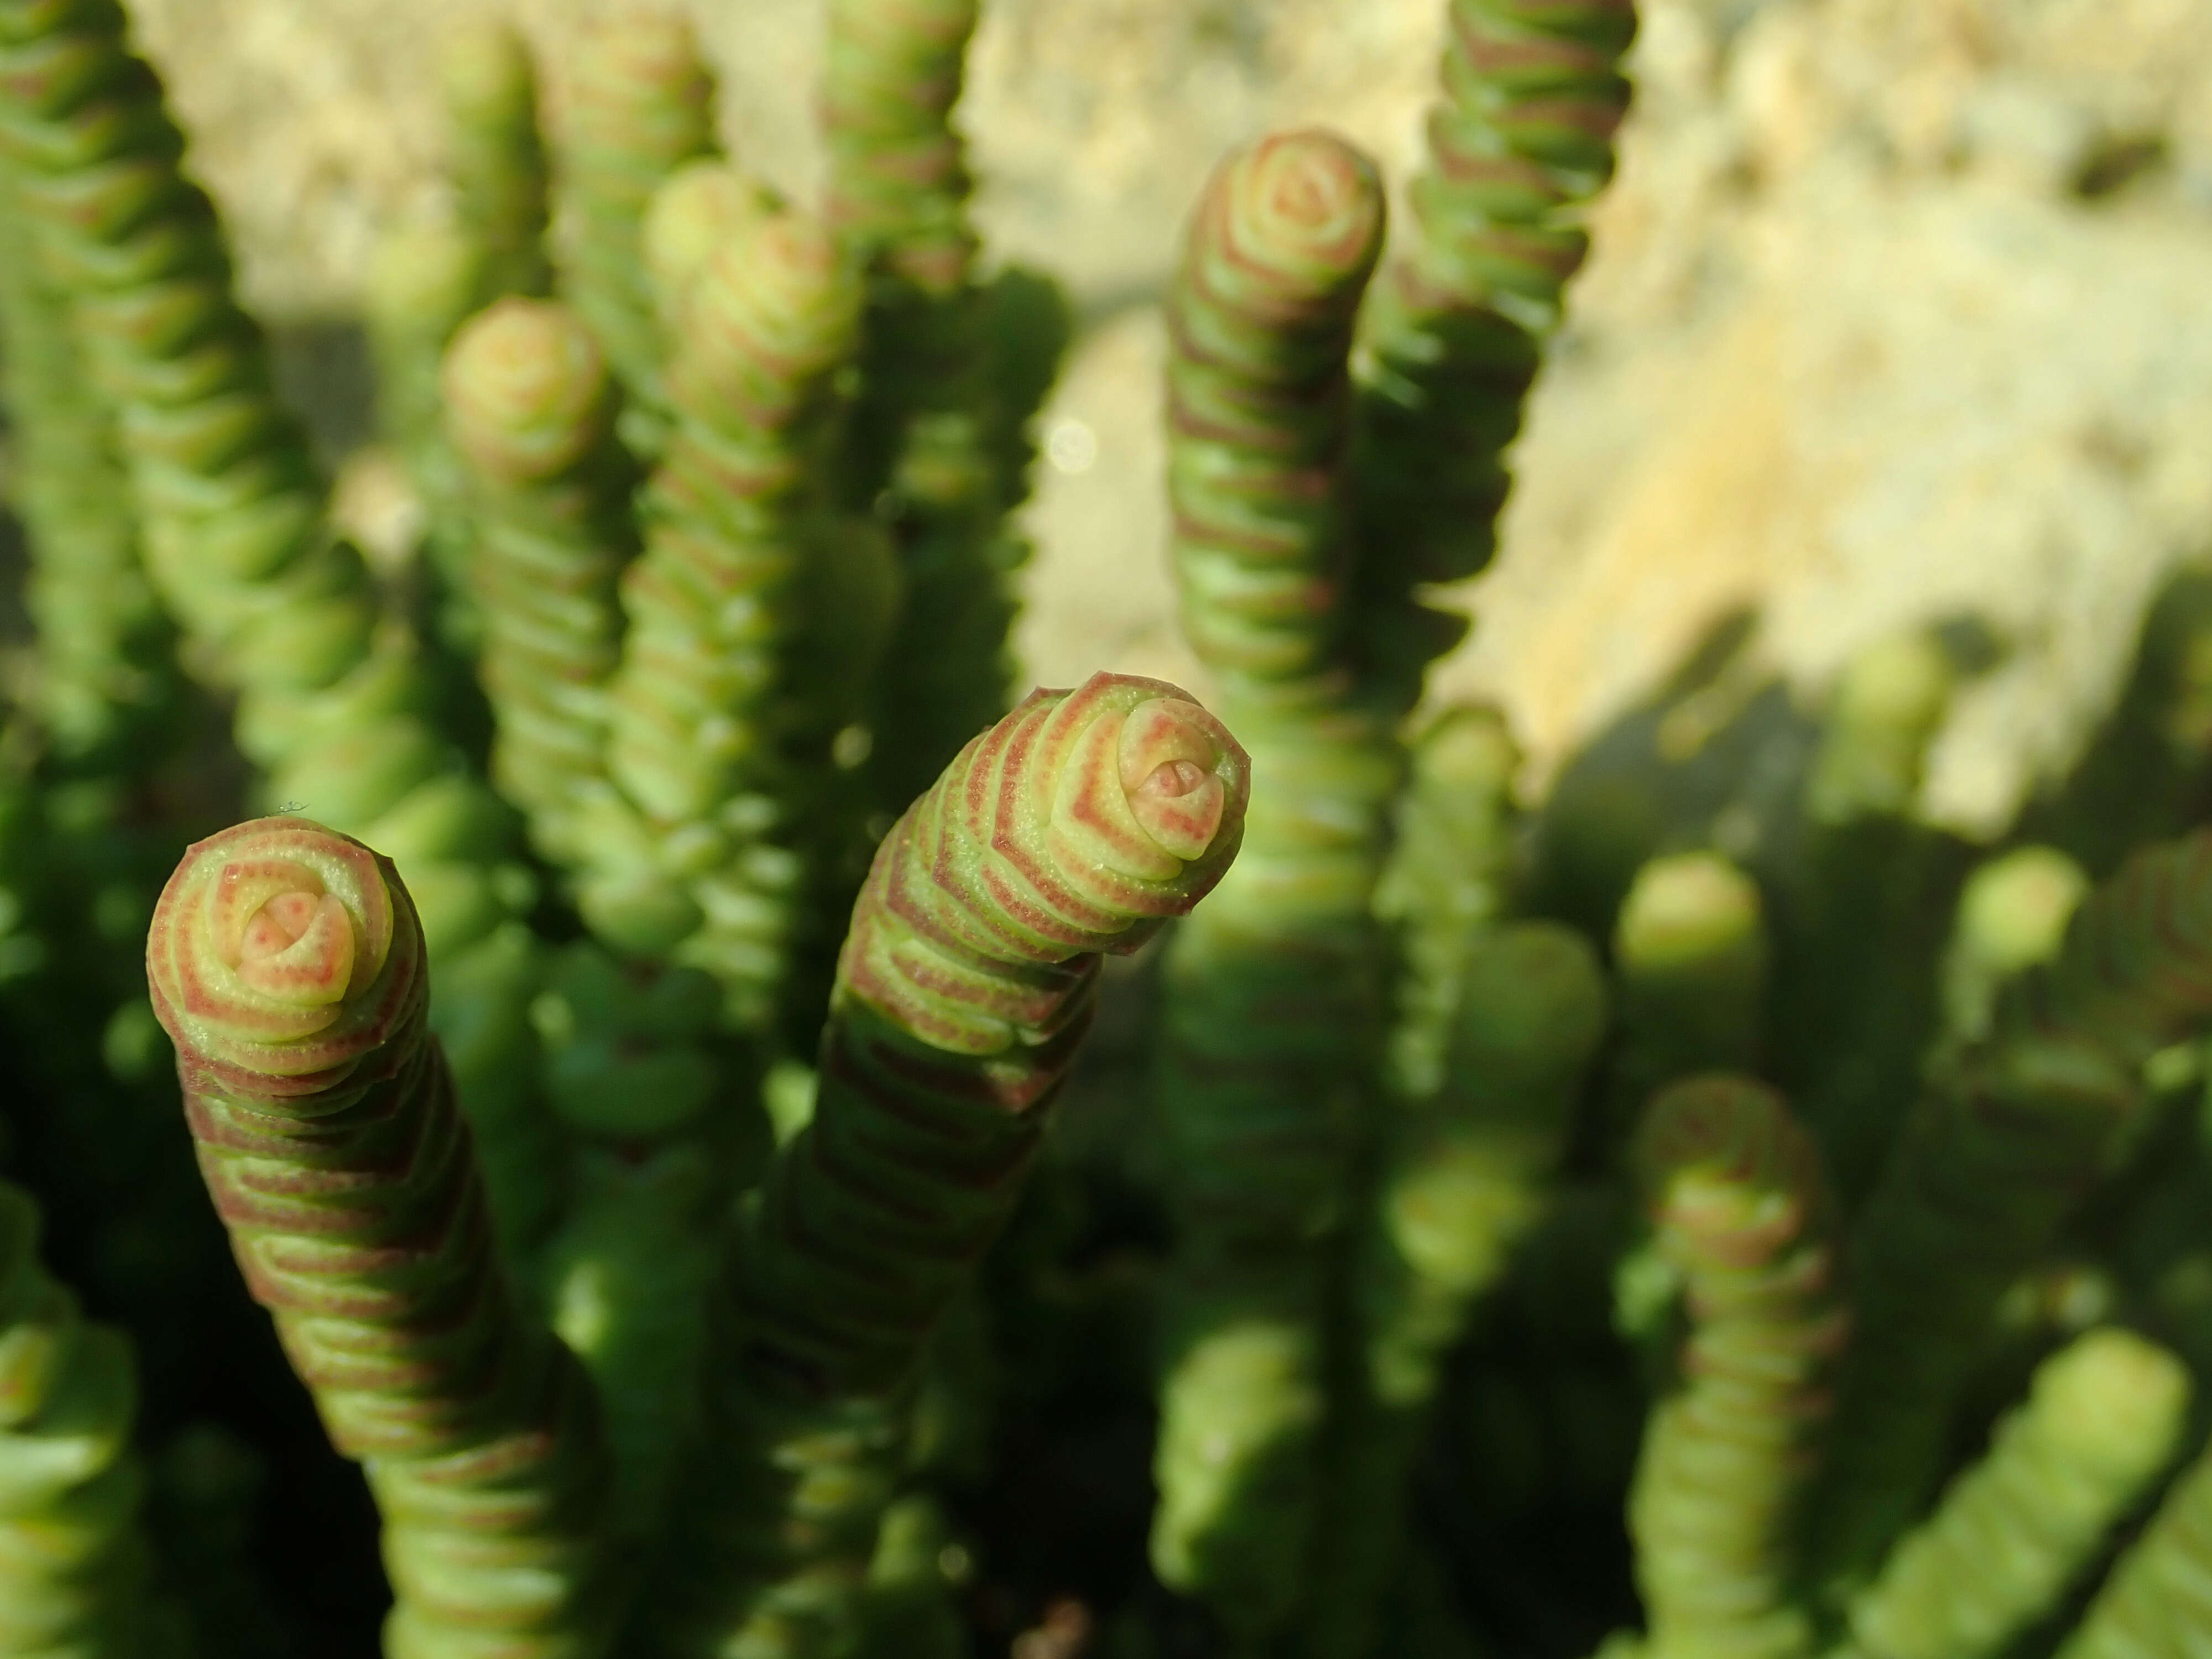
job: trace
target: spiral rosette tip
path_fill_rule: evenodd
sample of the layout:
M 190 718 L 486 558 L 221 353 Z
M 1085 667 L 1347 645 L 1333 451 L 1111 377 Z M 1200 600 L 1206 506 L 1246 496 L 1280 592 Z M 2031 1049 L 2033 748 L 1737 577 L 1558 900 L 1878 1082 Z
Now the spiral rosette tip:
M 1220 252 L 1249 283 L 1245 302 L 1255 309 L 1272 309 L 1271 300 L 1297 315 L 1317 309 L 1339 313 L 1356 301 L 1380 252 L 1386 200 L 1374 162 L 1343 139 L 1321 128 L 1304 128 L 1268 135 L 1228 160 L 1209 198 L 1219 217 Z
M 773 424 L 786 421 L 807 399 L 819 395 L 823 377 L 850 357 L 857 344 L 862 297 L 860 275 L 824 227 L 806 215 L 763 207 L 734 223 L 716 247 L 701 256 L 682 313 L 678 336 L 684 346 L 670 369 L 678 403 L 697 417 Z
M 434 61 L 436 77 L 445 104 L 456 123 L 489 126 L 514 126 L 534 121 L 536 112 L 536 74 L 528 47 L 512 26 L 501 20 L 475 19 L 459 24 L 441 42 Z
M 841 962 L 840 985 L 933 1047 L 979 1054 L 1046 1040 L 1073 1016 L 1099 954 L 1132 951 L 1170 918 L 1186 913 L 1217 884 L 1239 848 L 1249 791 L 1249 757 L 1218 720 L 1177 688 L 1159 681 L 1103 672 L 1073 692 L 1041 690 L 965 749 L 936 785 L 901 820 L 879 849 Z
M 162 892 L 149 930 L 147 970 L 155 1012 L 177 1046 L 180 1066 L 206 1086 L 250 1095 L 290 1096 L 316 1092 L 341 1080 L 411 1018 L 419 1018 L 425 995 L 420 926 L 389 862 L 358 842 L 305 819 L 279 817 L 240 824 L 191 847 Z
M 602 442 L 612 417 L 612 385 L 603 355 L 588 330 L 572 311 L 556 301 L 510 297 L 489 307 L 462 328 L 447 352 L 441 377 L 450 434 L 468 460 L 487 476 L 515 484 L 551 478 L 576 466 Z
M 1823 1178 L 1815 1146 L 1772 1091 L 1747 1079 L 1715 1073 L 1676 1083 L 1656 1096 L 1637 1134 L 1633 1159 L 1656 1220 L 1716 1244 L 1726 1238 L 1733 1249 L 1760 1256 L 1780 1241 L 1797 1236 L 1824 1205 Z
M 645 213 L 641 235 L 642 258 L 665 316 L 673 324 L 690 289 L 719 248 L 737 239 L 764 216 L 781 209 L 775 192 L 721 157 L 701 157 L 678 167 L 656 190 Z
M 1215 718 L 1171 685 L 1149 682 L 1159 694 L 1129 708 L 1120 726 L 1113 769 L 1085 764 L 1077 775 L 1077 787 L 1061 791 L 1071 819 L 1099 836 L 1096 854 L 1105 866 L 1133 878 L 1181 884 L 1191 889 L 1188 902 L 1197 902 L 1197 882 L 1209 889 L 1240 842 L 1249 790 L 1249 763 L 1243 750 Z M 1116 792 L 1139 835 L 1128 836 L 1113 804 Z M 1133 678 L 1101 675 L 1078 696 L 1088 696 L 1106 678 L 1136 686 Z M 1059 844 L 1073 849 L 1079 844 L 1071 831 Z M 1186 874 L 1194 866 L 1210 872 L 1190 880 Z

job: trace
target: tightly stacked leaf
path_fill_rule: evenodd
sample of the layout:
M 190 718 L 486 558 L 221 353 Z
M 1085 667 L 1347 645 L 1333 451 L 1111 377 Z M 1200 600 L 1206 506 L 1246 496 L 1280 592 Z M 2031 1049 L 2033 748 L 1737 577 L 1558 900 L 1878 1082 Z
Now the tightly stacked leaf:
M 1893 1551 L 1878 1579 L 1850 1607 L 1851 1652 L 1893 1659 L 1974 1658 L 1998 1651 L 2080 1571 L 2109 1531 L 2170 1461 L 2182 1431 L 2191 1386 L 2185 1368 L 2158 1346 L 2124 1331 L 2102 1328 L 2079 1339 L 2037 1368 L 2028 1401 L 1999 1425 L 1990 1455 L 1946 1492 L 1933 1517 Z M 2083 1639 L 2094 1650 L 2096 1631 L 2142 1617 L 2124 1610 L 2127 1591 L 2116 1586 L 2116 1595 Z M 2130 1575 L 2139 1581 L 2157 1572 L 2138 1566 Z
M 613 393 L 597 343 L 575 318 L 555 301 L 506 300 L 474 317 L 447 356 L 443 401 L 452 439 L 473 473 L 475 541 L 467 574 L 481 622 L 477 670 L 496 721 L 490 775 L 503 794 L 528 815 L 532 838 L 549 859 L 565 862 L 580 853 L 574 821 L 590 784 L 602 776 L 606 723 L 604 689 L 620 650 L 615 582 L 635 542 L 629 520 L 629 466 L 613 441 Z
M 1069 328 L 1063 305 L 1051 283 L 1017 269 L 979 280 L 964 145 L 950 117 L 962 90 L 966 47 L 978 15 L 975 0 L 838 0 L 830 6 L 822 109 L 828 165 L 824 218 L 869 282 L 861 395 L 853 413 L 849 489 L 854 501 L 890 524 L 904 588 L 869 714 L 875 740 L 870 767 L 879 810 L 892 816 L 928 784 L 971 734 L 1005 709 L 1016 677 L 1006 637 L 1017 608 L 1011 583 L 1030 550 L 1006 517 L 1023 498 L 1033 453 L 1025 428 L 1050 385 L 1036 370 L 1057 359 Z
M 24 597 L 42 656 L 38 713 L 49 740 L 60 755 L 94 763 L 175 732 L 173 702 L 177 693 L 169 625 L 139 565 L 137 530 L 117 460 L 112 414 L 85 383 L 83 360 L 69 328 L 66 296 L 40 270 L 35 246 L 10 212 L 0 213 L 0 368 L 9 407 L 36 413 L 15 431 L 16 504 L 27 528 L 32 564 Z M 0 166 L 0 202 L 13 187 L 6 169 Z
M 866 528 L 830 520 L 819 477 L 840 405 L 831 380 L 852 356 L 860 313 L 859 286 L 823 232 L 800 216 L 784 214 L 745 225 L 705 264 L 682 307 L 682 334 L 691 347 L 668 377 L 678 424 L 644 501 L 647 546 L 622 586 L 627 626 L 621 663 L 609 688 L 612 715 L 607 770 L 642 818 L 655 884 L 629 863 L 593 872 L 580 894 L 586 915 L 605 937 L 645 951 L 668 951 L 712 973 L 725 985 L 738 1024 L 763 1026 L 777 1012 L 799 915 L 842 831 L 831 798 L 832 747 L 854 686 L 864 684 L 892 602 L 891 577 Z M 599 846 L 620 845 L 597 824 Z
M 2203 834 L 2141 851 L 2077 909 L 2056 959 L 2008 987 L 1984 1038 L 1948 1063 L 1907 1123 L 1864 1210 L 1854 1282 L 1861 1336 L 1838 1401 L 1835 1460 L 1817 1510 L 1814 1544 L 1820 1569 L 1845 1586 L 1862 1577 L 1925 1497 L 1942 1461 L 1948 1420 L 1997 1297 L 2050 1244 L 2071 1208 L 2127 1154 L 2154 1098 L 2144 1063 L 2211 1014 L 2201 918 L 2212 897 L 2212 836 Z

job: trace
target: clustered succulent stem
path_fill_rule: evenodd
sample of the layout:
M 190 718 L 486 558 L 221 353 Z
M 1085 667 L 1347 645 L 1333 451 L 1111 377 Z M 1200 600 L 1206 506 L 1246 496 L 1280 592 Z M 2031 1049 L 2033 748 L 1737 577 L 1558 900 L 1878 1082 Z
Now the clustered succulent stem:
M 364 288 L 364 319 L 377 372 L 377 413 L 380 432 L 398 453 L 427 513 L 420 539 L 435 590 L 426 596 L 440 642 L 465 656 L 474 652 L 482 622 L 466 590 L 471 526 L 460 465 L 445 432 L 441 368 L 447 347 L 460 325 L 480 307 L 506 295 L 542 295 L 550 282 L 545 248 L 550 177 L 539 130 L 537 73 L 525 43 L 511 26 L 496 21 L 464 23 L 441 43 L 436 63 L 444 120 L 444 173 L 452 199 L 446 212 L 424 214 L 383 231 Z
M 541 132 L 538 75 L 527 46 L 512 25 L 497 20 L 462 23 L 442 44 L 436 63 L 444 120 L 444 169 L 453 191 L 454 220 L 481 259 L 483 299 L 544 295 L 550 278 L 544 244 L 550 214 L 550 167 Z
M 550 862 L 574 863 L 583 855 L 574 820 L 592 787 L 604 786 L 607 687 L 619 657 L 621 630 L 616 583 L 637 545 L 629 504 L 632 471 L 614 435 L 614 391 L 598 345 L 576 316 L 558 301 L 507 299 L 476 314 L 446 354 L 442 402 L 453 445 L 469 466 L 474 538 L 465 576 L 482 622 L 477 669 L 495 720 L 490 771 L 494 784 L 527 814 L 533 842 Z
M 1544 1215 L 1575 1124 L 1579 1097 L 1607 1021 L 1607 988 L 1597 955 L 1580 933 L 1558 922 L 1479 921 L 1463 932 L 1437 1085 L 1425 1096 L 1401 1101 L 1383 1130 L 1372 1208 L 1352 1246 L 1353 1299 L 1361 1340 L 1360 1387 L 1337 1431 L 1328 1506 L 1322 1518 L 1302 1647 L 1315 1659 L 1364 1659 L 1380 1651 L 1378 1625 L 1391 1572 L 1409 1547 L 1404 1495 L 1452 1349 L 1478 1304 L 1504 1279 L 1514 1253 Z
M 1826 1407 L 1826 1382 L 1845 1336 L 1816 1150 L 1776 1095 L 1750 1080 L 1715 1074 L 1677 1083 L 1656 1097 L 1637 1134 L 1636 1158 L 1662 1255 L 1681 1277 L 1689 1327 L 1677 1389 L 1656 1406 L 1647 1428 L 1627 1510 L 1652 1659 L 1729 1655 L 1747 1659 L 1789 1659 L 1811 1651 L 1811 1622 L 1790 1596 L 1794 1524 Z
M 2126 1538 L 2187 1432 L 2189 1368 L 2212 1355 L 2203 1229 L 2212 1158 L 2183 1101 L 2212 1012 L 2212 830 L 2143 849 L 2094 890 L 2124 842 L 2191 821 L 2212 771 L 2211 589 L 2179 583 L 2107 738 L 1994 858 L 1913 818 L 1924 769 L 1972 655 L 1963 630 L 1917 627 L 1858 652 L 1812 725 L 1729 629 L 1523 817 L 1504 719 L 1473 707 L 1413 718 L 1427 665 L 1465 629 L 1438 590 L 1489 562 L 1523 409 L 1613 159 L 1633 0 L 1455 0 L 1407 244 L 1385 264 L 1382 179 L 1344 140 L 1302 129 L 1236 150 L 1204 190 L 1167 297 L 1168 501 L 1178 607 L 1220 712 L 1163 683 L 1109 673 L 1006 707 L 1033 419 L 1071 325 L 1050 282 L 981 259 L 958 108 L 977 0 L 829 0 L 819 205 L 793 204 L 717 149 L 714 84 L 684 14 L 642 2 L 593 21 L 540 112 L 533 58 L 508 26 L 464 28 L 440 52 L 445 200 L 386 240 L 366 295 L 385 434 L 421 496 L 420 548 L 348 543 L 119 0 L 0 0 L 0 361 L 39 655 L 9 653 L 0 727 L 0 1064 L 86 1098 L 0 1112 L 0 1155 L 36 1178 L 90 1306 L 120 1310 L 157 1376 L 229 1361 L 244 1300 L 208 1322 L 169 1195 L 204 1186 L 286 1358 L 381 1511 L 387 1659 L 957 1659 L 978 1625 L 1016 1654 L 1194 1649 L 1245 1659 L 1461 1656 L 1472 1609 L 1510 1645 L 1553 1647 L 1549 1527 L 1627 1496 L 1618 1659 L 1994 1659 L 2025 1641 L 2070 1659 L 2181 1659 L 2212 1644 L 2212 1476 L 2202 1458 Z M 279 1621 L 238 1568 L 253 1471 L 193 1465 L 277 1375 L 137 1406 L 129 1352 L 40 1267 L 33 1201 L 0 1182 L 0 1650 L 50 1659 L 268 1659 Z M 1152 1577 L 1096 1632 L 1005 1543 L 1077 1417 L 1108 1446 L 1157 1407 Z M 190 846 L 155 903 L 151 860 L 240 809 L 221 757 L 175 754 L 175 668 L 230 703 L 255 798 L 297 804 Z M 1050 1141 L 1107 970 L 1174 923 L 1127 984 L 1152 1046 L 1110 1044 Z M 185 1120 L 149 1111 L 167 1035 Z M 1978 1459 L 1959 1455 L 2050 1346 Z
M 1321 1495 L 1331 1239 L 1340 1229 L 1382 1033 L 1382 955 L 1370 908 L 1398 763 L 1393 732 L 1356 700 L 1343 642 L 1350 346 L 1356 307 L 1382 246 L 1383 195 L 1372 165 L 1341 141 L 1316 131 L 1264 138 L 1222 164 L 1196 210 L 1170 305 L 1170 495 L 1184 628 L 1252 755 L 1255 803 L 1239 866 L 1169 947 L 1161 1109 L 1172 1158 L 1176 1258 L 1168 1297 L 1153 1563 L 1164 1583 L 1203 1599 L 1244 1643 L 1264 1639 L 1293 1617 Z
M 1840 1389 L 1832 1462 L 1812 1512 L 1811 1556 L 1820 1577 L 1844 1590 L 1862 1583 L 1929 1493 L 1960 1391 L 2003 1290 L 2030 1267 L 2083 1196 L 2132 1145 L 2151 1097 L 2142 1065 L 2152 1054 L 2196 1029 L 2209 1013 L 2203 915 L 2212 899 L 2212 836 L 2200 834 L 2142 850 L 2076 909 L 2057 958 L 2006 988 L 1984 1038 L 1946 1061 L 1912 1112 L 1854 1227 L 1852 1291 L 1860 1334 Z
M 1621 989 L 1621 1033 L 1612 1060 L 1605 1128 L 1608 1142 L 1624 1143 L 1656 1092 L 1669 1083 L 1705 1071 L 1752 1072 L 1756 1066 L 1769 972 L 1769 951 L 1760 890 L 1743 871 L 1718 854 L 1699 851 L 1652 859 L 1636 874 L 1615 924 L 1612 952 Z
M 830 7 L 822 117 L 828 159 L 824 217 L 869 281 L 861 391 L 848 443 L 854 505 L 883 516 L 892 530 L 905 592 L 868 711 L 876 739 L 868 769 L 878 807 L 888 818 L 922 791 L 971 734 L 1005 711 L 1014 678 L 1008 636 L 1017 607 L 1011 583 L 1030 550 L 1008 516 L 1024 497 L 1033 453 L 1025 428 L 1046 392 L 1068 326 L 1053 286 L 1018 270 L 979 278 L 965 144 L 953 122 L 977 0 L 838 0 Z
M 1103 673 L 1073 692 L 1040 690 L 968 746 L 883 841 L 852 918 L 821 1052 L 819 1095 L 811 1122 L 776 1154 L 732 1260 L 713 1334 L 704 1449 L 665 1547 L 661 1592 L 650 1600 L 659 1650 L 679 1659 L 734 1651 L 791 1656 L 835 1653 L 851 1637 L 877 1521 L 890 1495 L 902 1407 L 928 1334 L 1006 1219 L 1091 1016 L 1102 953 L 1130 951 L 1212 889 L 1238 852 L 1249 785 L 1244 753 L 1215 719 L 1171 685 Z
M 83 1320 L 75 1295 L 49 1275 L 36 1254 L 40 1218 L 35 1200 L 12 1183 L 0 1182 L 0 1652 L 86 1656 L 97 1659 L 153 1659 L 173 1650 L 174 1614 L 155 1592 L 153 1559 L 141 1520 L 145 1475 L 131 1443 L 138 1407 L 138 1382 L 130 1341 L 119 1331 Z
M 605 764 L 615 789 L 586 811 L 579 896 L 586 921 L 609 942 L 638 952 L 667 952 L 720 981 L 738 1027 L 771 1033 L 788 990 L 799 918 L 854 830 L 840 821 L 835 746 L 896 599 L 883 546 L 865 526 L 839 520 L 818 475 L 842 412 L 836 380 L 854 351 L 861 305 L 859 279 L 821 228 L 799 213 L 765 213 L 740 224 L 703 264 L 682 305 L 683 352 L 666 380 L 676 422 L 644 499 L 645 550 L 621 581 L 626 629 L 608 694 L 611 720 Z
M 2212 1554 L 2212 1457 L 2200 1455 L 2174 1484 L 2142 1534 L 2122 1556 L 2075 1630 L 2058 1648 L 2060 1659 L 2129 1659 L 2186 1655 L 2212 1637 L 2212 1607 L 2203 1592 L 2204 1565 Z
M 394 1658 L 472 1650 L 582 1659 L 607 1651 L 620 1601 L 603 1515 L 609 1469 L 590 1384 L 568 1352 L 523 1312 L 500 1261 L 469 1136 L 427 1015 L 428 969 L 421 924 L 390 860 L 310 821 L 278 817 L 241 824 L 192 847 L 164 890 L 148 940 L 148 974 L 156 1012 L 176 1046 L 185 1109 L 207 1181 L 252 1291 L 274 1316 L 280 1337 L 339 1450 L 362 1462 L 385 1519 L 385 1560 L 397 1596 L 386 1641 Z
M 1407 777 L 1392 819 L 1390 853 L 1373 897 L 1375 915 L 1390 936 L 1396 971 L 1386 1075 L 1392 1094 L 1409 1101 L 1431 1097 L 1447 1078 L 1446 1053 L 1462 1001 L 1462 975 L 1472 940 L 1502 913 L 1508 901 L 1516 825 L 1510 788 L 1520 757 L 1502 714 L 1487 708 L 1457 705 L 1443 709 L 1409 744 Z
M 176 729 L 173 632 L 140 564 L 137 520 L 131 511 L 109 409 L 86 383 L 85 366 L 69 324 L 68 295 L 44 272 L 5 164 L 0 164 L 0 361 L 12 422 L 16 500 L 25 524 L 31 567 L 24 595 L 43 659 L 38 684 L 38 715 L 58 757 L 80 769 L 145 752 Z
M 1419 239 L 1385 270 L 1362 321 L 1363 365 L 1354 475 L 1360 550 L 1349 607 L 1364 671 L 1377 696 L 1407 708 L 1419 695 L 1420 671 L 1466 631 L 1462 617 L 1429 607 L 1421 587 L 1472 575 L 1489 562 L 1509 480 L 1502 456 L 1516 434 L 1545 338 L 1559 322 L 1564 289 L 1588 251 L 1581 210 L 1613 173 L 1614 132 L 1629 101 L 1620 63 L 1637 27 L 1634 0 L 1450 0 L 1442 70 L 1444 98 L 1429 118 L 1427 164 L 1410 188 Z
M 514 866 L 507 810 L 475 780 L 435 724 L 434 682 L 414 638 L 386 617 L 359 554 L 326 527 L 325 493 L 298 423 L 276 398 L 261 335 L 232 296 L 230 261 L 211 203 L 179 168 L 184 141 L 164 108 L 158 79 L 126 44 L 123 13 L 111 0 L 7 0 L 0 7 L 0 141 L 46 264 L 69 288 L 74 327 L 94 384 L 112 412 L 154 585 L 185 634 L 187 666 L 218 688 L 236 692 L 238 745 L 261 770 L 268 799 L 313 809 L 326 821 L 367 836 L 405 866 L 452 991 L 437 1009 L 468 1107 L 493 1152 L 503 1231 L 518 1239 L 538 1225 L 531 1165 L 543 1156 L 530 1097 L 526 1006 L 535 939 L 513 919 L 529 896 L 527 875 Z
M 1849 1608 L 1850 1639 L 1834 1659 L 1982 1659 L 2002 1651 L 2032 1621 L 2045 1614 L 2083 1570 L 2114 1526 L 2171 1462 L 2179 1443 L 2192 1389 L 2186 1367 L 2158 1346 L 2119 1328 L 2100 1328 L 2078 1338 L 2037 1368 L 2027 1401 L 2000 1423 L 1987 1453 L 1947 1490 L 1931 1516 L 1893 1547 L 1878 1576 Z
M 562 293 L 590 326 L 629 397 L 623 437 L 641 454 L 656 453 L 666 433 L 659 331 L 641 241 L 643 222 L 654 191 L 680 166 L 714 150 L 713 83 L 688 17 L 664 6 L 631 3 L 607 14 L 588 27 L 574 58 L 554 140 L 556 185 L 552 240 Z

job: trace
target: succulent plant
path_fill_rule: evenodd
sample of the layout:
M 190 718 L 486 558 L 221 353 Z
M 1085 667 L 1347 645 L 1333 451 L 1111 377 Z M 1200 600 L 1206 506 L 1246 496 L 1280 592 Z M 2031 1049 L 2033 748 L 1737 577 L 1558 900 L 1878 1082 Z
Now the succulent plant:
M 1498 709 L 1424 701 L 1425 668 L 1467 626 L 1448 587 L 1490 560 L 1515 437 L 1628 102 L 1629 0 L 1449 0 L 1441 100 L 1391 249 L 1381 169 L 1322 128 L 1264 134 L 1227 156 L 1199 197 L 1165 299 L 1171 574 L 1211 700 L 1123 673 L 1012 696 L 1031 428 L 1074 325 L 1057 287 L 985 247 L 957 117 L 974 0 L 833 0 L 819 200 L 787 198 L 720 147 L 714 81 L 684 15 L 625 7 L 556 63 L 505 24 L 459 28 L 438 49 L 441 197 L 388 233 L 364 292 L 381 440 L 414 492 L 419 526 L 367 558 L 342 532 L 160 88 L 112 0 L 0 0 L 0 379 L 33 641 L 0 674 L 0 1652 L 276 1659 L 956 1659 L 956 1655 L 1898 1659 L 2195 1655 L 2211 1639 L 2212 1486 L 2191 1404 L 2212 1360 L 2212 1148 L 2201 1121 L 2212 853 L 2203 576 L 2183 577 L 2151 613 L 2138 669 L 2078 770 L 1986 848 L 1921 821 L 1922 773 L 1975 658 L 1942 628 L 1874 640 L 1821 696 L 1789 696 L 1719 643 L 1537 787 Z

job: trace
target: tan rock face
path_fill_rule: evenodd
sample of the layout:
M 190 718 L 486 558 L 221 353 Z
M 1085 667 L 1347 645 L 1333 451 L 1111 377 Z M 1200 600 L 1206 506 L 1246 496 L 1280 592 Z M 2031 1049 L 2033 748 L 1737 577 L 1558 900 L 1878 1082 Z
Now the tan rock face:
M 1480 631 L 1440 684 L 1502 699 L 1543 769 L 1626 704 L 1719 615 L 1749 602 L 1765 615 L 1759 650 L 1790 678 L 1816 688 L 1856 646 L 1911 621 L 1966 611 L 1988 618 L 2011 653 L 1965 700 L 1941 748 L 1927 805 L 1959 823 L 1994 827 L 2035 770 L 2061 764 L 2122 669 L 2142 603 L 2165 568 L 2212 548 L 2212 6 L 2185 0 L 1650 0 L 1634 62 L 1640 98 L 1566 332 L 1532 408 L 1503 557 L 1479 586 Z M 988 0 L 966 104 L 991 246 L 1067 279 L 1091 322 L 1048 417 L 1024 647 L 1039 679 L 1072 684 L 1101 665 L 1187 677 L 1162 566 L 1157 293 L 1188 204 L 1220 150 L 1267 127 L 1319 119 L 1374 150 L 1401 185 L 1417 155 L 1443 0 Z M 432 193 L 434 128 L 422 52 L 455 0 L 131 0 L 149 47 L 170 73 L 203 169 L 236 228 L 251 295 L 293 313 L 347 308 L 378 220 Z M 696 9 L 723 75 L 725 136 L 763 172 L 803 193 L 817 171 L 808 119 L 822 25 L 818 0 L 750 0 Z M 512 9 L 553 59 L 591 0 L 522 0 Z
M 1757 9 L 1660 3 L 1650 6 L 1638 52 L 1639 104 L 1570 327 L 1532 409 L 1503 557 L 1481 589 L 1481 632 L 1444 681 L 1505 700 L 1540 759 L 1554 757 L 1630 701 L 1722 614 L 1749 602 L 1763 609 L 1763 652 L 1792 679 L 1817 685 L 1861 644 L 1917 620 L 1974 614 L 1993 625 L 2010 654 L 1964 698 L 1938 750 L 1924 805 L 1959 826 L 1994 831 L 2035 774 L 2063 765 L 2124 670 L 2142 607 L 2164 570 L 2212 551 L 2212 343 L 2201 276 L 2212 266 L 2212 12 L 2151 0 L 2126 3 L 1780 0 Z

